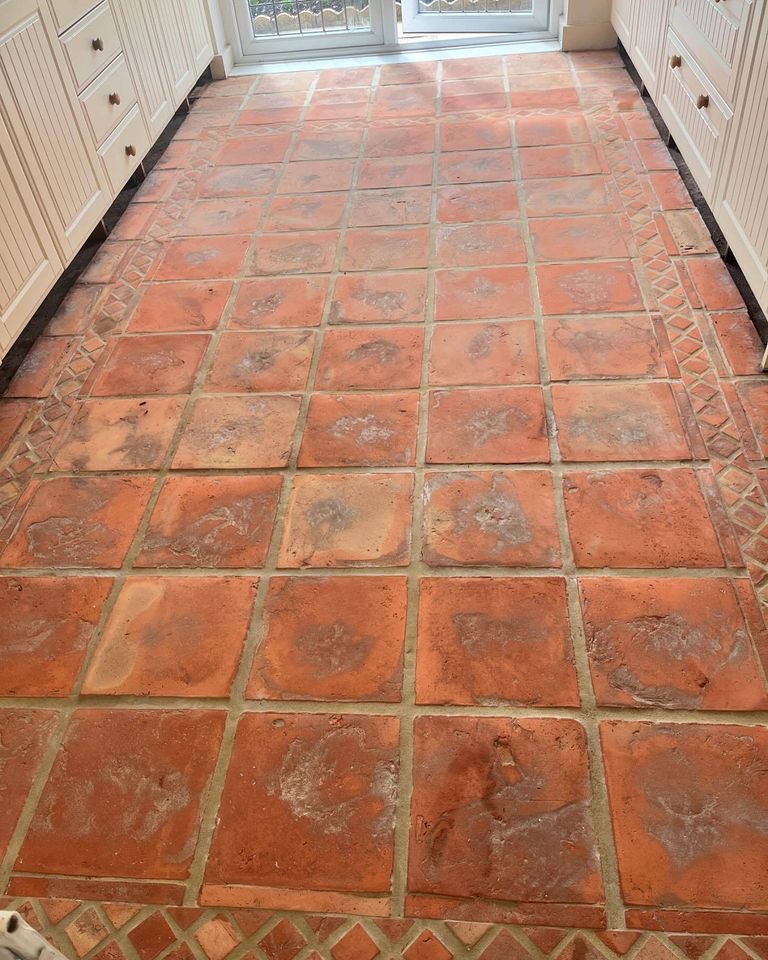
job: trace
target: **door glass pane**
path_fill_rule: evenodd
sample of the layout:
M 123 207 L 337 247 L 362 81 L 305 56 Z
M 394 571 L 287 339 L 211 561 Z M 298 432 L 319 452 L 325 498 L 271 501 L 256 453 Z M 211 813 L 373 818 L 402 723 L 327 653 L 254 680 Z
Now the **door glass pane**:
M 343 32 L 367 31 L 371 29 L 370 9 L 368 0 L 248 0 L 249 17 L 254 38 Z
M 418 7 L 419 13 L 435 14 L 439 13 L 466 14 L 494 14 L 531 13 L 533 9 L 533 0 L 418 0 Z

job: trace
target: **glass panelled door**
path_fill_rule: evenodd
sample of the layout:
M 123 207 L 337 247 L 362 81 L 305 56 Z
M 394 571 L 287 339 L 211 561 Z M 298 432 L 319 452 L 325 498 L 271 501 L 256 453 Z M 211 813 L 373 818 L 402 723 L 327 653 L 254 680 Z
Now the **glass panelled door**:
M 550 0 L 402 0 L 402 23 L 404 33 L 491 33 L 496 32 L 513 33 L 546 31 L 549 27 Z

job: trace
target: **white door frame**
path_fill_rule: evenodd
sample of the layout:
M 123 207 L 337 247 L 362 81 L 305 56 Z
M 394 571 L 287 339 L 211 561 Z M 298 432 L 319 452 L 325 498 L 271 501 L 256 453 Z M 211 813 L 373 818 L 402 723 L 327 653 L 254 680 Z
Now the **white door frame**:
M 532 0 L 532 11 L 495 14 L 481 13 L 425 13 L 419 11 L 419 0 L 401 0 L 403 28 L 404 33 L 433 33 L 468 32 L 517 34 L 544 31 L 550 27 L 551 17 L 551 0 Z

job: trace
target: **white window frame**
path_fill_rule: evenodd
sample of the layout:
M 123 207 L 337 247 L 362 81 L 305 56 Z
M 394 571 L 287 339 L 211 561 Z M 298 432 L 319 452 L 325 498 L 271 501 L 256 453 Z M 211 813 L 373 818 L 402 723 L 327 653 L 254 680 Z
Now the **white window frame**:
M 553 6 L 550 0 L 532 0 L 532 11 L 494 14 L 478 13 L 419 13 L 419 0 L 402 0 L 403 33 L 443 33 L 458 32 L 462 33 L 477 32 L 481 33 L 530 34 L 551 29 L 552 10 Z

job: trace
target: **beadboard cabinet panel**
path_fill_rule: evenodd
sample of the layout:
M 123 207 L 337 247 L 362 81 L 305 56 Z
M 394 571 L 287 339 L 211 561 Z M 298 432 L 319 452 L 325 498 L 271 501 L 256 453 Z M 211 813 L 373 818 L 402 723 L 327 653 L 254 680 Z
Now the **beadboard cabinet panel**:
M 191 88 L 197 75 L 185 22 L 186 13 L 175 0 L 155 0 L 151 5 L 156 24 L 156 30 L 162 62 L 170 86 L 174 110 L 184 98 Z

